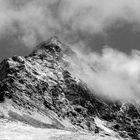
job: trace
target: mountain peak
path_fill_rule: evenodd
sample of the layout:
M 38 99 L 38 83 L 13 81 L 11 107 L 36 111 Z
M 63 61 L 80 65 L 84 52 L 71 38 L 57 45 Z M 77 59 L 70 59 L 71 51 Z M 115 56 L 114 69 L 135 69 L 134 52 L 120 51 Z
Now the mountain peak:
M 43 49 L 52 51 L 52 50 L 57 52 L 61 52 L 62 44 L 59 40 L 58 37 L 52 37 L 46 41 L 43 42 L 39 44 L 36 48 L 38 50 L 39 49 Z
M 36 46 L 34 50 L 30 55 L 31 56 L 35 56 L 33 55 L 37 56 L 41 56 L 46 57 L 50 54 L 50 55 L 55 56 L 58 58 L 58 57 L 62 56 L 62 49 L 64 45 L 65 44 L 63 44 L 59 41 L 58 37 L 52 37 L 46 41 L 43 42 Z
M 60 42 L 58 37 L 56 36 L 52 36 L 54 37 L 49 38 L 47 42 L 49 44 L 58 45 L 59 46 L 63 43 Z

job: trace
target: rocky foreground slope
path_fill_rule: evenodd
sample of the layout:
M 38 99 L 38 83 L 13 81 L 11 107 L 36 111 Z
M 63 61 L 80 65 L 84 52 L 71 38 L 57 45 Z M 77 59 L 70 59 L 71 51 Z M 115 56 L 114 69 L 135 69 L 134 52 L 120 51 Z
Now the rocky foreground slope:
M 0 115 L 1 119 L 5 118 L 13 121 L 17 120 L 30 125 L 34 127 L 43 128 L 49 128 L 73 131 L 88 132 L 94 135 L 100 133 L 105 133 L 108 135 L 112 135 L 107 132 L 110 128 L 113 132 L 115 137 L 127 139 L 140 139 L 140 105 L 136 104 L 125 103 L 106 101 L 98 97 L 92 92 L 88 89 L 86 85 L 78 79 L 74 78 L 68 70 L 68 63 L 66 60 L 66 52 L 71 51 L 67 47 L 55 38 L 51 38 L 51 39 L 38 45 L 32 53 L 28 56 L 24 57 L 18 56 L 14 56 L 11 58 L 2 61 L 0 65 Z

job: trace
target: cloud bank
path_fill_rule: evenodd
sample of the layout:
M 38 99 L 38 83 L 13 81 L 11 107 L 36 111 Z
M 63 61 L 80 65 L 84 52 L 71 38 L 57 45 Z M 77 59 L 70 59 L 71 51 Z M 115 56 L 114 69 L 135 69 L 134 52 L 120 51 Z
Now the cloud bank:
M 104 97 L 107 99 L 115 100 L 130 101 L 130 102 L 135 100 L 139 102 L 140 100 L 140 51 L 133 51 L 131 55 L 128 55 L 108 47 L 107 47 L 102 50 L 102 53 L 97 53 L 93 52 L 85 55 L 85 54 L 78 51 L 76 51 L 76 56 L 67 60 L 71 62 L 70 69 L 74 76 L 75 76 L 84 81 L 91 90 L 96 92 L 98 96 L 99 95 Z
M 46 40 L 49 36 L 53 35 L 57 35 L 61 37 L 70 41 L 78 37 L 81 32 L 94 35 L 95 34 L 105 34 L 108 29 L 113 26 L 121 26 L 121 23 L 126 22 L 131 24 L 138 29 L 140 24 L 140 1 L 138 0 L 81 0 L 39 0 L 0 0 L 0 37 L 9 34 L 18 34 L 19 39 L 24 42 L 28 46 L 33 46 L 41 40 Z

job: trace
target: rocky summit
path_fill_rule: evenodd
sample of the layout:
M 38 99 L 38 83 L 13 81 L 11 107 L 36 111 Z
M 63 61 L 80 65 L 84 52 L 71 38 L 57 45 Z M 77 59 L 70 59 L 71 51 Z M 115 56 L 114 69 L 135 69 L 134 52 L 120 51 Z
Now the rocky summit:
M 3 60 L 0 64 L 0 120 L 18 121 L 36 128 L 45 128 L 65 130 L 75 132 L 90 134 L 93 136 L 97 134 L 101 136 L 112 136 L 119 139 L 133 139 L 140 140 L 140 105 L 136 103 L 127 103 L 107 101 L 97 96 L 94 92 L 89 90 L 86 84 L 82 81 L 73 76 L 68 69 L 68 61 L 66 61 L 67 53 L 72 52 L 69 47 L 67 47 L 56 38 L 53 37 L 47 41 L 39 44 L 29 56 L 14 56 L 11 58 Z

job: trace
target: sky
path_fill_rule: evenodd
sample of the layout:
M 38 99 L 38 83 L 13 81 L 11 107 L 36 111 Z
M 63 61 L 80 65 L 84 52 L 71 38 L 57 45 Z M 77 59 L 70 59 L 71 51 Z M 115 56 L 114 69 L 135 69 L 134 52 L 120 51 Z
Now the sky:
M 66 42 L 73 44 L 82 41 L 86 46 L 94 51 L 99 51 L 106 45 L 110 46 L 117 49 L 125 52 L 130 53 L 132 49 L 139 49 L 140 41 L 140 32 L 139 28 L 140 22 L 140 4 L 139 0 L 83 0 L 82 2 L 79 0 L 41 0 L 0 0 L 0 45 L 0 60 L 15 55 L 26 55 L 31 52 L 32 48 L 38 44 L 42 41 L 46 40 L 50 37 L 55 35 Z
M 70 57 L 71 68 L 71 72 L 85 82 L 91 90 L 95 90 L 100 95 L 106 96 L 112 99 L 135 100 L 140 100 L 140 90 L 139 86 L 140 82 L 140 36 L 140 0 L 66 0 L 0 0 L 0 61 L 14 55 L 28 55 L 37 44 L 48 39 L 52 36 L 58 36 L 64 43 L 69 45 L 76 52 L 77 56 L 76 58 Z M 77 59 L 79 63 L 77 64 Z

